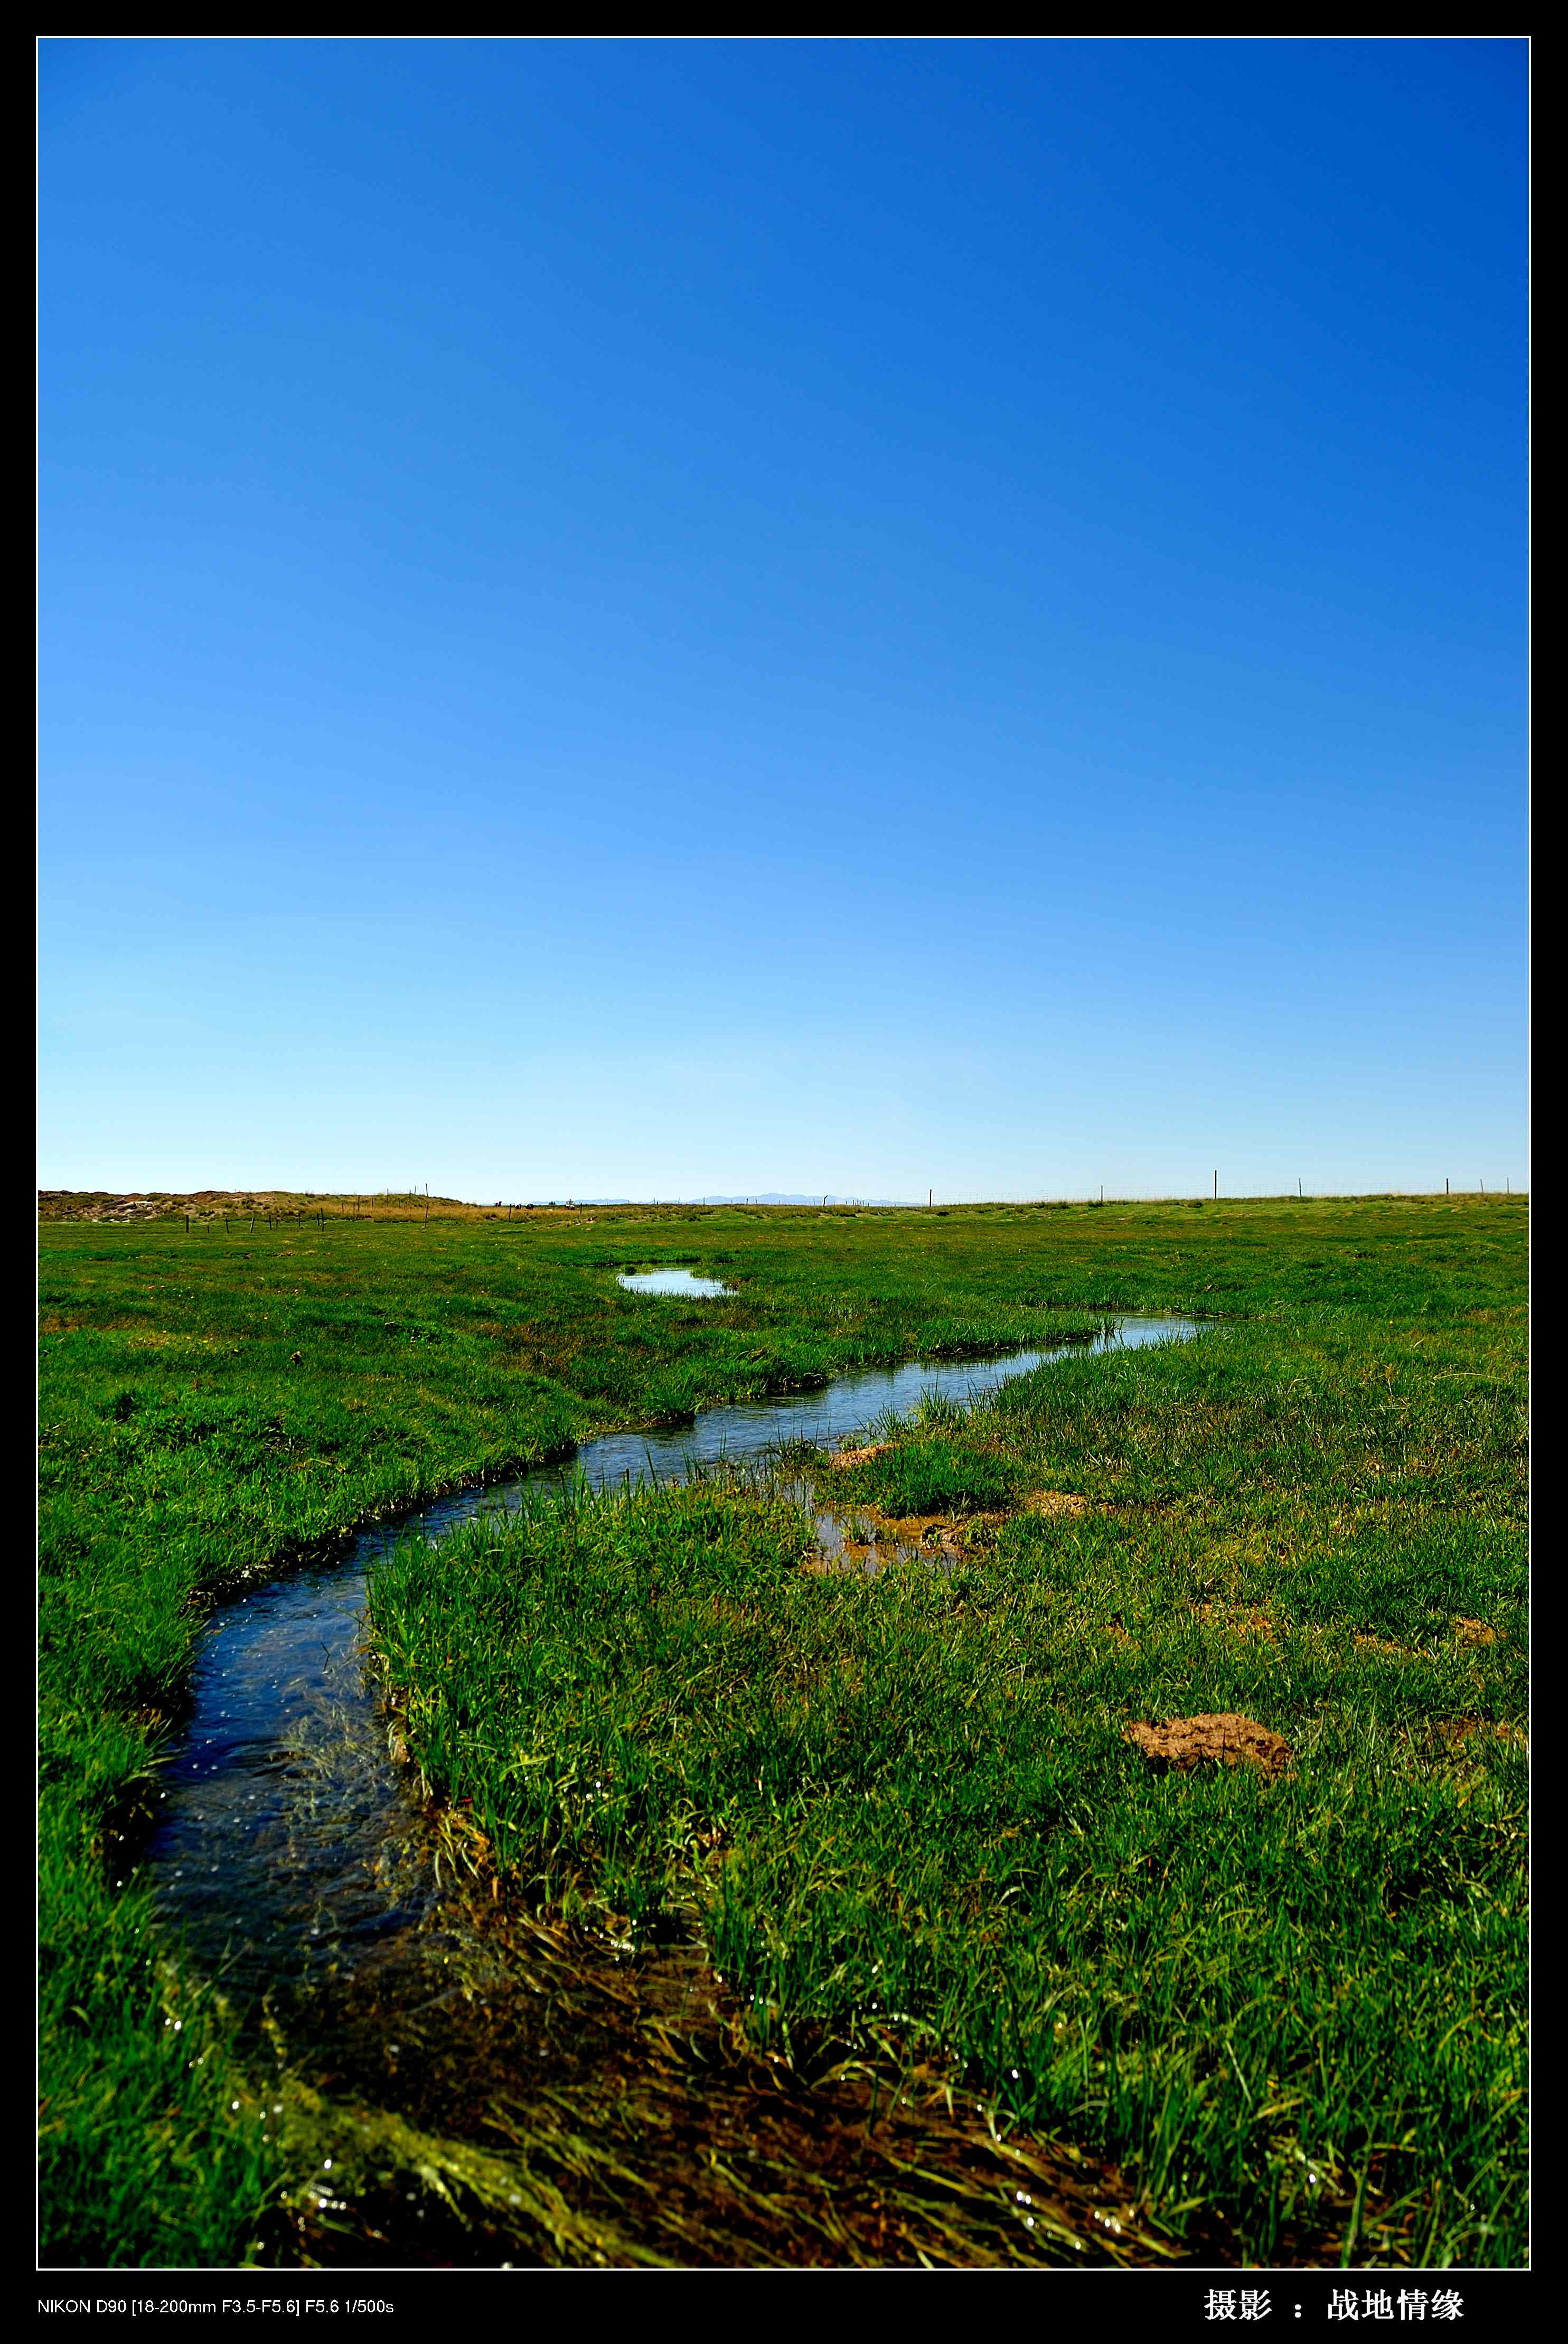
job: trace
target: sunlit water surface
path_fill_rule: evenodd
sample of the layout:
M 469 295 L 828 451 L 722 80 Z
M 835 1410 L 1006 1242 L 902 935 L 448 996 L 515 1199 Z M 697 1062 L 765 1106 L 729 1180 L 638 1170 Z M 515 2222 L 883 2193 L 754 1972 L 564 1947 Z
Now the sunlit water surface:
M 713 1298 L 733 1295 L 735 1289 L 721 1281 L 706 1278 L 686 1268 L 665 1268 L 652 1271 L 618 1273 L 617 1284 L 629 1292 L 657 1297 L 683 1297 L 690 1298 Z

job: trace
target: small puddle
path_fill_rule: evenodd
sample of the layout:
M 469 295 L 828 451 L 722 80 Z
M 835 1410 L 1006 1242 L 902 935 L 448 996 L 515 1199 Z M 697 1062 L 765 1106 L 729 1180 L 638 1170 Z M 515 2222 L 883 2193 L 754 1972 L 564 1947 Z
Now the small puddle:
M 830 1447 L 884 1410 L 907 1411 L 928 1391 L 963 1401 L 1051 1359 L 1184 1339 L 1199 1331 L 1192 1320 L 1128 1319 L 1091 1344 L 852 1373 L 807 1396 L 704 1409 L 686 1430 L 608 1435 L 582 1445 L 572 1462 L 444 1498 L 363 1534 L 338 1559 L 300 1568 L 218 1609 L 195 1665 L 188 1726 L 160 1777 L 159 1817 L 144 1855 L 159 1909 L 250 2026 L 264 2031 L 284 2068 L 316 2090 L 522 2165 L 534 2177 L 551 2161 L 538 2126 L 564 2144 L 550 2204 L 577 2211 L 541 2217 L 532 2182 L 517 2181 L 518 2219 L 465 2215 L 438 2248 L 425 2199 L 402 2192 L 343 2251 L 371 2262 L 568 2259 L 876 2260 L 848 2234 L 808 2250 L 814 2168 L 865 2136 L 864 2095 L 838 2104 L 802 2091 L 739 2049 L 696 1942 L 632 1955 L 482 1902 L 455 1880 L 438 1824 L 389 1754 L 388 1720 L 363 1652 L 367 1567 L 407 1531 L 436 1540 L 462 1521 L 582 1479 L 601 1489 L 765 1459 L 790 1440 Z M 946 2119 L 956 2198 L 967 2204 L 988 2158 L 987 2204 L 1026 2153 L 972 2137 L 960 2155 Z M 972 2222 L 973 2259 L 1039 2259 L 1047 2240 L 1006 2228 L 982 2249 Z M 723 2177 L 754 2152 L 767 2093 L 780 2156 L 740 2187 Z M 940 2222 L 908 2231 L 899 2256 L 950 2259 Z M 935 2116 L 907 2118 L 909 2171 L 936 2156 Z M 736 2211 L 760 2188 L 789 2238 Z M 939 1537 L 906 1550 L 951 1569 Z M 839 1521 L 821 1514 L 819 1540 L 845 1543 Z M 1085 2164 L 1077 2187 L 1111 2186 Z M 311 2250 L 330 2259 L 327 2229 Z
M 708 1298 L 733 1296 L 736 1289 L 720 1281 L 703 1278 L 685 1268 L 668 1268 L 655 1271 L 618 1273 L 617 1282 L 626 1291 L 642 1295 Z
M 948 1575 L 964 1561 L 963 1523 L 946 1515 L 892 1522 L 877 1513 L 845 1505 L 824 1509 L 812 1482 L 787 1479 L 779 1484 L 784 1495 L 811 1512 L 818 1556 L 806 1561 L 807 1571 L 848 1572 L 875 1577 L 896 1563 L 912 1563 Z

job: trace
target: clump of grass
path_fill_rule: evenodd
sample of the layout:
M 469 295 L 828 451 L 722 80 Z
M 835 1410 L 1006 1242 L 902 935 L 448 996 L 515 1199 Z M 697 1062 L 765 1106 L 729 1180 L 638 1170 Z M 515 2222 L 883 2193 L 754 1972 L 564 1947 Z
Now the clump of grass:
M 1007 1501 L 1012 1483 L 1007 1466 L 998 1456 L 945 1438 L 913 1441 L 902 1440 L 875 1457 L 835 1474 L 834 1480 L 845 1500 L 868 1504 L 891 1516 L 958 1514 L 1000 1507 Z
M 56 1797 L 46 1801 L 40 1852 L 40 1893 L 44 1918 L 38 2005 L 46 2057 L 39 2114 L 42 2190 L 39 2258 L 44 2265 L 196 2266 L 264 2262 L 281 2239 L 278 2208 L 288 2160 L 273 2107 L 245 2080 L 237 2063 L 232 2032 L 210 1989 L 186 1975 L 156 1935 L 143 1890 L 107 1878 L 80 1820 Z M 103 1753 L 103 1776 L 116 1772 L 111 1753 Z

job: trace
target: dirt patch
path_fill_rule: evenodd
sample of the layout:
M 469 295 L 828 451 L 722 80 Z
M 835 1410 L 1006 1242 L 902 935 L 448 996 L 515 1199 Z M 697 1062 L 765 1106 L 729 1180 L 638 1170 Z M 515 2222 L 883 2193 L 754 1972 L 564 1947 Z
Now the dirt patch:
M 95 1192 L 77 1195 L 73 1192 L 40 1192 L 38 1210 L 40 1220 L 75 1219 L 105 1221 L 167 1217 L 172 1209 L 167 1200 L 141 1195 L 115 1195 Z
M 1411 1649 L 1371 1634 L 1357 1632 L 1353 1636 L 1353 1644 L 1358 1651 L 1404 1661 L 1414 1660 L 1420 1656 Z
M 1411 1737 L 1428 1756 L 1451 1754 L 1459 1752 L 1472 1739 L 1480 1735 L 1528 1751 L 1528 1735 L 1522 1725 L 1507 1722 L 1497 1722 L 1472 1715 L 1429 1718 L 1420 1727 L 1411 1729 Z
M 890 1442 L 878 1442 L 870 1445 L 850 1449 L 842 1449 L 833 1454 L 830 1462 L 834 1470 L 845 1470 L 872 1460 L 887 1451 L 894 1445 Z
M 1222 1629 L 1240 1637 L 1259 1639 L 1271 1642 L 1279 1641 L 1276 1623 L 1265 1611 L 1259 1609 L 1239 1610 L 1214 1604 L 1203 1604 L 1199 1609 L 1199 1616 L 1207 1625 Z
M 1084 1515 L 1089 1510 L 1088 1501 L 1082 1495 L 1058 1490 L 1042 1490 L 1032 1493 L 1026 1500 L 1024 1510 L 1049 1518 L 1056 1518 Z
M 1456 1640 L 1462 1647 L 1472 1649 L 1494 1645 L 1499 1640 L 1499 1632 L 1479 1620 L 1460 1615 L 1453 1621 L 1453 1631 Z
M 1284 1772 L 1291 1755 L 1289 1744 L 1278 1734 L 1237 1713 L 1202 1713 L 1157 1725 L 1140 1722 L 1124 1727 L 1124 1739 L 1134 1744 L 1155 1769 L 1189 1772 L 1208 1762 L 1252 1764 L 1272 1778 Z

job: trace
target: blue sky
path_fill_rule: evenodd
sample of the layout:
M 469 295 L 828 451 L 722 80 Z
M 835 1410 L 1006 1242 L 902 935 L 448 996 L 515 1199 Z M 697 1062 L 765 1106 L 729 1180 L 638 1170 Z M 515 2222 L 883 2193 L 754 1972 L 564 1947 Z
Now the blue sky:
M 45 42 L 41 46 L 42 1183 L 47 1187 L 409 1186 L 480 1197 L 794 1190 L 924 1197 L 1178 1193 L 1425 1187 L 1524 1180 L 1525 46 L 1521 41 Z

